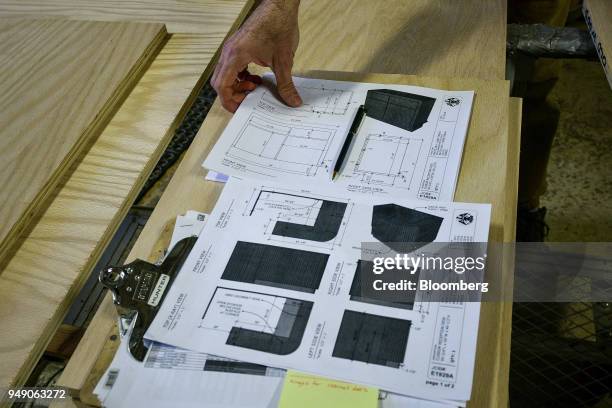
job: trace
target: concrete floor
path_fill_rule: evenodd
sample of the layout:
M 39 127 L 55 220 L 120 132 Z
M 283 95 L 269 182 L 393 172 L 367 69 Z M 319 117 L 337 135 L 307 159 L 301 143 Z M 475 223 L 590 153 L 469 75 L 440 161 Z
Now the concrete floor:
M 599 61 L 565 60 L 561 62 L 559 79 L 549 95 L 548 101 L 560 110 L 560 118 L 549 161 L 547 180 L 548 188 L 540 204 L 547 207 L 546 221 L 551 229 L 547 241 L 584 242 L 612 241 L 612 92 Z M 545 360 L 536 349 L 512 349 L 511 378 L 531 378 L 536 382 L 534 389 L 528 391 L 527 400 L 545 398 L 544 384 L 554 391 L 549 397 L 550 406 L 572 406 L 565 394 L 556 387 L 576 387 L 588 384 L 589 388 L 581 388 L 585 393 L 580 395 L 588 405 L 599 408 L 612 408 L 612 396 L 600 390 L 595 394 L 593 381 L 609 382 L 611 373 L 592 361 L 587 369 L 562 352 L 558 352 L 558 356 Z M 560 309 L 563 316 L 558 331 L 551 333 L 549 339 L 553 345 L 556 338 L 570 338 L 576 341 L 594 341 L 593 306 L 589 303 L 567 303 Z M 517 394 L 511 393 L 512 406 L 523 406 L 524 399 L 517 395 L 525 396 L 525 388 Z M 542 304 L 532 306 L 542 315 L 550 306 Z M 597 379 L 592 381 L 589 376 L 596 372 L 594 366 L 598 370 Z M 513 335 L 520 333 L 521 329 L 513 326 Z M 538 366 L 530 365 L 529 361 L 538 361 Z M 556 373 L 552 378 L 546 375 L 550 372 Z
M 563 60 L 559 79 L 549 96 L 549 100 L 559 108 L 560 112 L 559 126 L 555 137 L 548 168 L 548 189 L 541 201 L 548 210 L 546 221 L 550 227 L 549 241 L 583 242 L 608 241 L 612 240 L 612 91 L 606 80 L 601 64 L 597 61 Z

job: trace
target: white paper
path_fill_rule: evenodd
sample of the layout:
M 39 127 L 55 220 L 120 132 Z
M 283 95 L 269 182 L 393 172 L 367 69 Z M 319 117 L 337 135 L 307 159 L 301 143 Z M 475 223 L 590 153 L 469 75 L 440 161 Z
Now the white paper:
M 114 408 L 144 406 L 155 408 L 186 407 L 224 408 L 275 407 L 282 388 L 284 370 L 268 369 L 260 375 L 242 374 L 205 370 L 206 362 L 226 360 L 200 353 L 158 344 L 153 344 L 144 362 L 139 362 L 132 357 L 127 348 L 127 341 L 123 339 L 111 364 L 94 391 L 105 407 Z
M 170 251 L 178 241 L 193 236 L 198 236 L 205 225 L 208 216 L 209 215 L 191 210 L 186 212 L 186 214 L 177 216 L 172 236 L 168 247 Z
M 373 204 L 393 203 L 443 218 L 435 242 L 471 241 L 487 242 L 491 206 L 485 204 L 435 203 L 377 198 L 343 194 L 344 198 L 324 186 L 309 189 L 281 187 L 270 183 L 261 184 L 231 179 L 225 188 L 207 224 L 145 337 L 151 340 L 234 359 L 283 368 L 290 368 L 347 381 L 375 386 L 393 392 L 425 399 L 464 402 L 470 398 L 480 303 L 438 303 L 417 301 L 412 310 L 384 306 L 350 300 L 349 291 L 361 252 L 361 242 L 376 242 L 371 231 Z M 266 281 L 253 282 L 225 279 L 221 277 L 238 242 L 248 243 L 249 247 L 265 245 L 314 252 L 328 256 L 320 283 L 313 294 L 289 286 L 270 286 Z M 332 356 L 344 311 L 372 314 L 411 323 L 403 361 L 395 366 L 386 366 Z M 244 323 L 258 327 L 254 331 L 287 337 L 288 324 L 284 319 L 281 323 L 273 312 L 275 305 L 287 304 L 283 313 L 299 315 L 302 306 L 311 305 L 310 314 L 296 349 L 286 354 L 277 354 L 231 343 Z M 279 223 L 314 225 L 312 219 L 322 207 L 322 200 L 347 204 L 334 236 L 324 242 L 274 234 L 275 229 Z M 468 212 L 473 220 L 467 225 L 459 222 L 457 216 Z M 230 314 L 234 320 L 221 318 L 220 313 Z M 258 301 L 269 307 L 252 306 Z
M 132 358 L 128 348 L 128 340 L 134 327 L 130 327 L 121 341 L 113 360 L 93 391 L 105 407 L 113 408 L 143 406 L 154 408 L 179 407 L 189 408 L 194 407 L 220 408 L 275 407 L 279 398 L 285 372 L 280 369 L 266 368 L 257 375 L 239 373 L 235 371 L 249 372 L 250 365 L 242 366 L 240 362 L 152 342 L 143 363 Z M 177 217 L 169 249 L 177 242 L 186 237 L 199 235 L 209 215 L 190 210 L 186 214 Z M 237 366 L 220 368 L 230 372 L 216 371 L 205 366 L 211 362 L 236 363 Z
M 136 361 L 128 351 L 128 340 L 133 327 L 129 327 L 127 334 L 122 339 L 113 360 L 95 388 L 94 392 L 105 407 L 114 408 L 144 406 L 155 408 L 177 407 L 188 408 L 210 407 L 215 408 L 228 407 L 273 408 L 277 406 L 282 389 L 285 374 L 285 370 L 268 367 L 253 369 L 250 364 L 244 365 L 237 361 L 153 342 L 143 362 Z M 392 393 L 381 392 L 379 408 L 447 408 L 458 405 L 439 402 L 415 399 Z M 187 234 L 184 227 L 188 219 L 201 221 L 207 214 L 189 211 L 184 215 L 178 216 L 173 235 L 177 242 L 181 236 L 199 235 L 201 228 L 194 228 Z M 206 367 L 207 363 L 216 362 L 220 364 L 219 370 L 228 370 L 223 372 Z M 237 365 L 223 367 L 224 363 Z M 257 374 L 244 374 L 257 370 Z
M 177 407 L 186 408 L 275 408 L 278 404 L 284 382 L 285 370 L 272 368 L 266 368 L 264 373 L 256 375 L 226 372 L 203 371 L 207 361 L 233 361 L 156 343 L 153 344 L 143 363 L 133 359 L 128 351 L 126 337 L 122 341 L 113 360 L 94 391 L 104 407 L 113 408 L 144 406 L 155 408 Z M 379 408 L 450 408 L 458 405 L 443 402 L 422 400 L 382 391 L 379 398 Z
M 227 175 L 290 185 L 334 185 L 340 190 L 393 197 L 429 200 L 452 201 L 468 126 L 474 92 L 470 91 L 446 91 L 412 86 L 319 80 L 295 77 L 294 81 L 304 101 L 300 108 L 289 108 L 277 99 L 269 84 L 272 76 L 265 76 L 265 84 L 250 93 L 242 103 L 204 163 L 204 167 Z M 367 117 L 353 141 L 351 149 L 336 180 L 330 181 L 333 168 L 359 106 L 365 102 L 367 90 L 382 89 L 399 91 L 436 98 L 426 123 L 418 129 L 410 131 Z

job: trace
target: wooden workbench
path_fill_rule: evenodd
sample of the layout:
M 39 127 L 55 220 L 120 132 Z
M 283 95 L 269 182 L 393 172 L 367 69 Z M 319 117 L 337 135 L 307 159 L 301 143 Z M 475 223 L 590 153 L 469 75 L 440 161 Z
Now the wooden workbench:
M 505 65 L 505 42 L 506 20 L 505 0 L 483 1 L 477 0 L 458 2 L 419 0 L 410 1 L 392 0 L 383 2 L 311 0 L 303 0 L 300 12 L 301 41 L 295 63 L 296 71 L 322 70 L 414 74 L 428 76 L 467 77 L 491 80 L 503 80 Z M 512 241 L 514 237 L 520 119 L 520 101 L 501 98 L 499 104 L 508 107 L 510 121 L 497 129 L 505 140 L 479 147 L 471 145 L 468 138 L 456 196 L 457 200 L 495 203 L 491 238 L 497 241 Z M 222 188 L 221 184 L 205 182 L 201 162 L 231 116 L 215 103 L 198 135 L 188 151 L 128 258 L 157 259 L 165 243 L 159 239 L 167 234 L 176 215 L 191 209 L 210 212 Z M 507 398 L 511 308 L 510 304 L 483 304 L 473 396 L 470 406 L 506 406 Z M 60 379 L 60 383 L 74 390 L 75 396 L 85 402 L 95 404 L 91 389 L 110 360 L 117 342 L 112 336 L 116 333 L 114 309 L 107 296 Z M 403 77 L 396 80 L 469 88 L 474 82 L 457 80 L 452 82 Z M 487 164 L 486 160 L 493 157 L 502 161 Z M 384 77 L 362 77 L 373 81 Z

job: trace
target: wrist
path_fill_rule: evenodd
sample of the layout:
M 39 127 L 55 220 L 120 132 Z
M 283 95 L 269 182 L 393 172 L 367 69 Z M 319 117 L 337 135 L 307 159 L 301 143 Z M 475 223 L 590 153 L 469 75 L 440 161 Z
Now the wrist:
M 299 10 L 300 0 L 261 0 L 260 6 L 269 7 L 273 8 L 284 13 L 293 13 L 297 14 L 298 8 Z

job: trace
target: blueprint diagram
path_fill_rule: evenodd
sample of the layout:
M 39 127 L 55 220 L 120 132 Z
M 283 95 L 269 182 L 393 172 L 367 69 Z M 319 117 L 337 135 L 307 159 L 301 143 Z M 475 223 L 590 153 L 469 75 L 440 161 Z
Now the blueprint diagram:
M 316 175 L 320 168 L 325 169 L 331 160 L 326 158 L 331 143 L 337 129 L 329 126 L 321 126 L 303 123 L 297 124 L 289 122 L 280 122 L 262 113 L 253 113 L 246 122 L 236 137 L 227 153 L 227 157 L 267 170 L 278 172 L 298 174 L 306 177 Z
M 480 305 L 476 302 L 430 302 L 427 291 L 418 290 L 398 302 L 371 298 L 363 289 L 359 269 L 370 261 L 364 257 L 363 243 L 410 235 L 429 242 L 487 241 L 491 206 L 484 204 L 447 203 L 426 203 L 414 200 L 391 200 L 348 193 L 344 200 L 337 198 L 335 189 L 323 186 L 304 188 L 230 178 L 200 237 L 145 337 L 153 341 L 236 360 L 273 367 L 297 369 L 305 372 L 378 387 L 394 392 L 435 400 L 468 400 L 470 395 Z M 344 232 L 342 245 L 321 246 L 320 237 L 339 236 Z M 320 229 L 317 219 L 337 220 L 332 229 Z M 271 241 L 275 230 L 284 241 Z M 419 280 L 423 271 L 410 276 Z
M 312 302 L 276 296 L 272 296 L 254 292 L 217 288 L 208 307 L 205 311 L 200 324 L 201 329 L 227 333 L 226 344 L 275 354 L 284 355 L 294 352 L 301 343 L 304 332 L 312 307 Z
M 362 175 L 360 181 L 364 184 L 390 186 L 409 189 L 413 181 L 417 163 L 421 154 L 423 140 L 383 134 L 368 134 L 365 138 L 353 171 L 354 175 Z
M 118 349 L 106 372 L 102 376 L 94 391 L 104 406 L 116 408 L 146 405 L 153 408 L 165 408 L 176 405 L 179 400 L 184 408 L 202 408 L 201 395 L 206 394 L 206 406 L 220 408 L 234 408 L 249 406 L 261 406 L 272 407 L 278 405 L 279 391 L 283 385 L 285 370 L 264 365 L 217 356 L 153 342 L 143 362 L 135 360 L 128 349 L 131 326 L 121 338 Z M 306 319 L 304 312 L 298 322 L 291 316 L 300 314 L 298 305 L 309 305 L 300 301 L 276 296 L 269 297 L 242 291 L 231 292 L 217 289 L 215 295 L 225 292 L 231 305 L 216 309 L 228 312 L 226 318 L 219 321 L 225 327 L 240 327 L 244 333 L 234 329 L 233 343 L 252 347 L 251 336 L 266 336 L 290 344 L 291 330 L 295 330 L 293 343 L 297 342 L 300 327 Z M 380 408 L 448 408 L 457 404 L 452 403 L 422 400 L 382 391 L 379 397 Z M 189 210 L 186 215 L 178 216 L 172 237 L 174 243 L 180 238 L 200 234 L 200 221 L 204 222 L 208 215 Z M 240 316 L 244 304 L 253 302 L 262 318 L 244 313 L 239 320 L 230 316 Z M 268 300 L 258 307 L 255 299 Z M 234 393 L 235 388 L 242 391 L 238 394 Z M 278 313 L 279 307 L 286 313 Z
M 353 101 L 353 91 L 344 89 L 326 88 L 325 85 L 315 86 L 298 86 L 297 89 L 304 103 L 299 108 L 289 108 L 278 100 L 277 96 L 270 90 L 265 90 L 259 102 L 258 107 L 263 110 L 275 110 L 285 115 L 301 117 L 316 115 L 319 117 L 322 115 L 345 115 L 348 111 Z
M 226 175 L 255 180 L 307 186 L 313 183 L 334 185 L 340 190 L 371 195 L 434 201 L 449 201 L 453 198 L 463 147 L 466 137 L 474 94 L 470 91 L 447 91 L 403 85 L 390 85 L 293 78 L 305 104 L 297 108 L 290 108 L 280 101 L 271 86 L 272 76 L 264 76 L 265 84 L 250 93 L 242 103 L 203 164 L 206 168 Z M 349 139 L 350 147 L 336 179 L 332 180 L 333 171 L 360 106 L 365 106 L 366 117 L 354 138 Z
M 404 364 L 406 350 L 410 331 L 411 321 L 359 312 L 346 310 L 343 315 L 337 338 L 334 347 L 332 355 L 334 357 L 397 368 Z
M 330 196 L 314 199 L 305 195 L 285 190 L 281 188 L 276 191 L 267 190 L 264 186 L 253 194 L 243 213 L 251 216 L 256 215 L 260 216 L 265 215 L 269 217 L 269 221 L 265 226 L 264 234 L 270 242 L 300 242 L 306 246 L 328 248 L 341 245 L 353 204 L 351 200 Z
M 280 287 L 312 293 L 316 291 L 319 287 L 329 256 L 321 253 L 265 244 L 238 241 L 223 272 L 222 279 Z
M 414 131 L 422 127 L 427 120 L 435 103 L 435 98 L 416 94 L 385 89 L 368 90 L 365 104 L 365 108 L 369 116 L 378 120 L 395 126 L 408 131 Z

